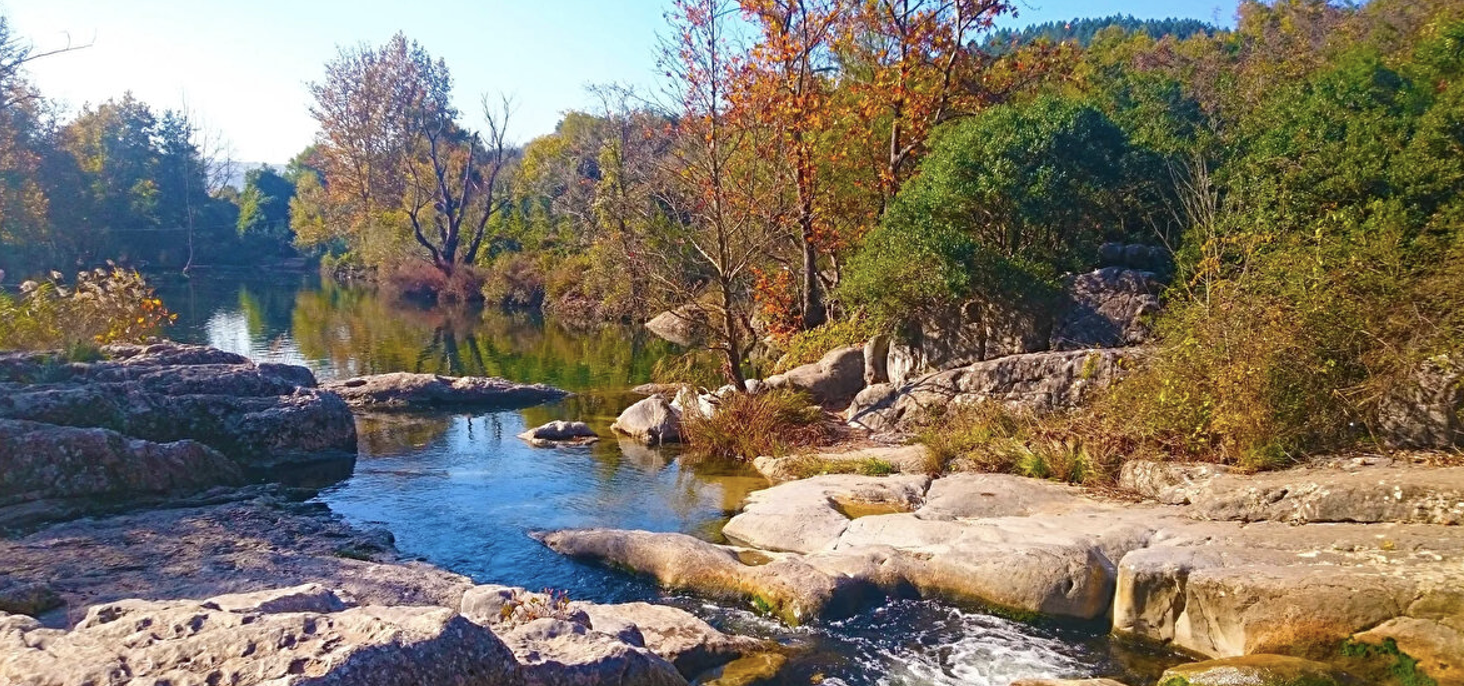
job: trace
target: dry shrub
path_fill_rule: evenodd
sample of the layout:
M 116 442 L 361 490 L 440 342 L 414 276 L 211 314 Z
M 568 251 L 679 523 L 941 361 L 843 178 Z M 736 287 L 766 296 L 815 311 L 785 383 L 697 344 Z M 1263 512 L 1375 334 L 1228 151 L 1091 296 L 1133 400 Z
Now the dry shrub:
M 757 457 L 783 455 L 791 450 L 828 445 L 837 437 L 837 431 L 822 409 L 815 405 L 806 393 L 794 389 L 780 388 L 758 393 L 731 393 L 720 400 L 717 410 L 708 418 L 695 409 L 687 409 L 682 418 L 682 436 L 695 456 L 751 460 Z
M 988 472 L 1007 473 L 1066 482 L 1098 485 L 1113 482 L 1123 458 L 1123 439 L 1105 430 L 1101 420 L 1086 412 L 1040 415 L 1024 410 L 1011 409 L 997 402 L 981 402 L 953 406 L 922 423 L 917 432 L 917 441 L 928 447 L 927 472 L 938 474 L 957 468 Z
M 534 259 L 521 253 L 513 253 L 504 256 L 494 262 L 482 287 L 482 294 L 486 302 L 508 309 L 519 310 L 538 310 L 545 300 L 546 287 L 544 274 Z
M 79 273 L 71 285 L 64 284 L 60 272 L 52 272 L 50 280 L 44 282 L 28 281 L 22 284 L 19 298 L 0 291 L 0 348 L 25 349 L 62 349 L 79 352 L 88 347 L 102 344 L 145 341 L 176 318 L 163 305 L 138 272 L 113 267 Z
M 397 263 L 386 269 L 384 283 L 396 295 L 413 300 L 428 302 L 476 302 L 482 299 L 482 275 L 476 268 L 464 265 L 457 266 L 449 276 L 429 261 L 413 259 Z

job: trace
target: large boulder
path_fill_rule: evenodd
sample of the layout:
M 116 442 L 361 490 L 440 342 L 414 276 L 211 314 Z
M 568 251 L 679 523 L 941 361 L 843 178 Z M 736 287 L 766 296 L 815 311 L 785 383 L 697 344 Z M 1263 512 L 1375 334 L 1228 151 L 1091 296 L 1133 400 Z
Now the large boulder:
M 161 444 L 192 439 L 215 449 L 248 470 L 268 470 L 279 466 L 352 459 L 356 450 L 355 421 L 347 406 L 336 395 L 313 388 L 315 381 L 308 369 L 284 365 L 255 365 L 238 355 L 201 346 L 161 345 L 106 348 L 111 357 L 97 362 L 57 364 L 38 354 L 8 354 L 0 362 L 0 417 L 71 427 L 95 427 L 113 430 L 129 437 Z
M 1048 348 L 1052 350 L 1078 350 L 1091 348 L 1132 346 L 1144 343 L 1150 336 L 1149 321 L 1161 308 L 1159 297 L 1162 287 L 1154 273 L 1113 267 L 1110 267 L 1067 277 L 1064 284 L 1064 303 L 1057 315 Z
M 32 422 L 0 419 L 0 528 L 27 526 L 43 520 L 65 518 L 140 500 L 191 494 L 216 486 L 242 484 L 246 477 L 237 463 L 205 445 L 189 440 L 167 443 L 156 443 L 127 437 L 110 430 L 49 425 Z
M 765 648 L 763 642 L 749 637 L 727 635 L 686 611 L 673 607 L 642 602 L 633 602 L 610 605 L 575 603 L 585 612 L 591 627 L 597 631 L 612 633 L 631 627 L 640 636 L 645 648 L 671 662 L 682 675 L 691 678 L 716 667 Z
M 1128 460 L 1122 465 L 1118 483 L 1119 488 L 1168 505 L 1187 505 L 1202 492 L 1215 477 L 1233 471 L 1225 465 L 1151 461 L 1153 460 Z
M 29 617 L 0 614 L 0 682 L 42 686 L 92 683 L 265 684 L 299 683 L 360 686 L 434 684 L 462 686 L 504 686 L 521 683 L 518 663 L 503 641 L 489 629 L 465 619 L 449 608 L 429 606 L 371 606 L 340 609 L 296 606 L 278 609 L 226 597 L 200 601 L 123 601 L 93 607 L 72 631 L 48 629 Z
M 871 386 L 857 394 L 846 413 L 850 425 L 878 432 L 900 430 L 928 418 L 933 408 L 981 402 L 998 402 L 1013 408 L 1045 412 L 1078 406 L 1096 390 L 1106 387 L 1124 374 L 1144 352 L 1140 347 L 1023 354 L 1004 357 L 932 374 L 902 385 L 886 384 Z
M 547 447 L 559 445 L 586 445 L 597 441 L 598 437 L 593 430 L 586 423 L 557 420 L 523 432 L 518 437 L 536 447 Z
M 781 374 L 771 376 L 763 380 L 765 388 L 793 388 L 806 391 L 815 402 L 826 407 L 844 407 L 865 385 L 866 366 L 865 349 L 861 346 L 851 346 L 830 351 L 817 362 L 797 367 Z
M 646 322 L 645 327 L 658 337 L 681 346 L 690 347 L 698 345 L 706 340 L 708 332 L 708 325 L 705 315 L 696 307 L 689 305 L 661 313 Z
M 451 377 L 429 374 L 393 372 L 324 383 L 323 388 L 337 394 L 353 407 L 377 410 L 424 409 L 463 407 L 517 409 L 559 400 L 570 394 L 562 390 L 541 384 L 521 384 L 494 377 Z
M 681 413 L 661 396 L 655 395 L 637 402 L 623 411 L 612 425 L 612 430 L 646 445 L 656 445 L 679 442 L 681 438 L 680 433 Z

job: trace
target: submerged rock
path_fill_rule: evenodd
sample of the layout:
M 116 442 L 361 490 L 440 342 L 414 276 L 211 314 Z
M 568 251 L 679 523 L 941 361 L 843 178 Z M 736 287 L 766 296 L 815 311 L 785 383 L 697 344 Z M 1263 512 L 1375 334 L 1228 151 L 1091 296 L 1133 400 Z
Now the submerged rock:
M 466 406 L 516 409 L 558 400 L 570 395 L 565 391 L 541 384 L 521 384 L 490 377 L 451 377 L 429 374 L 393 372 L 324 383 L 322 387 L 337 394 L 353 407 L 369 409 L 424 409 Z
M 1359 686 L 1360 682 L 1328 665 L 1299 658 L 1279 655 L 1256 654 L 1188 664 L 1166 670 L 1160 680 L 1160 686 Z
M 612 426 L 612 430 L 647 445 L 655 445 L 680 442 L 680 412 L 661 396 L 656 395 L 637 402 L 622 412 Z
M 553 421 L 526 431 L 517 436 L 536 447 L 548 447 L 558 445 L 584 445 L 598 441 L 598 436 L 585 422 Z

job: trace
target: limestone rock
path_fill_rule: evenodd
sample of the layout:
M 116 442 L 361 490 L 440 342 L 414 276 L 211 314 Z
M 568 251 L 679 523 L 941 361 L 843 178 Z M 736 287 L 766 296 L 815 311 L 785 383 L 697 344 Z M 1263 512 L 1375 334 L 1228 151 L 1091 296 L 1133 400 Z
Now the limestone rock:
M 1442 686 L 1464 686 L 1464 614 L 1437 619 L 1406 617 L 1394 618 L 1378 626 L 1354 636 L 1353 640 L 1359 643 L 1380 646 L 1391 639 L 1399 651 L 1418 661 L 1417 668 Z
M 821 465 L 834 467 L 830 473 L 849 472 L 859 472 L 869 466 L 886 467 L 895 473 L 910 474 L 923 474 L 927 468 L 928 451 L 924 445 L 915 445 L 865 448 L 845 451 L 757 457 L 753 461 L 754 468 L 774 485 L 807 476 L 806 470 Z
M 517 626 L 502 626 L 497 630 L 520 664 L 518 684 L 550 686 L 600 686 L 606 684 L 619 684 L 641 686 L 685 686 L 687 682 L 668 661 L 645 649 L 625 643 L 610 635 L 589 630 L 584 624 L 545 616 Z
M 645 323 L 646 328 L 660 338 L 685 347 L 693 347 L 705 341 L 708 332 L 706 319 L 699 309 L 692 306 L 684 306 L 675 310 L 663 312 Z
M 517 409 L 559 400 L 567 396 L 567 392 L 541 384 L 521 384 L 494 377 L 451 377 L 429 374 L 394 372 L 325 383 L 322 387 L 337 394 L 353 407 L 375 409 L 420 409 L 466 406 Z
M 931 408 L 986 401 L 1000 402 L 1011 407 L 1044 412 L 1073 407 L 1084 401 L 1094 390 L 1104 388 L 1122 375 L 1143 352 L 1136 348 L 1036 353 L 1008 356 L 926 376 L 902 386 L 872 386 L 857 395 L 845 414 L 850 425 L 878 432 L 896 430 L 925 419 Z
M 143 499 L 194 493 L 219 485 L 243 484 L 244 475 L 238 464 L 205 445 L 189 440 L 170 443 L 156 443 L 130 438 L 106 429 L 72 427 L 0 419 L 0 527 L 24 526 L 47 519 L 57 519 Z
M 763 380 L 766 388 L 790 387 L 808 392 L 815 402 L 826 407 L 844 407 L 865 386 L 865 353 L 863 347 L 851 346 L 830 351 L 817 362 L 795 368 L 781 374 L 771 376 Z
M 1112 679 L 1100 678 L 1098 679 L 1025 679 L 1013 682 L 1010 686 L 1127 686 Z
M 1160 680 L 1160 686 L 1290 686 L 1294 685 L 1317 686 L 1346 686 L 1358 683 L 1350 677 L 1327 665 L 1299 658 L 1279 655 L 1256 654 L 1181 665 L 1165 671 Z
M 1464 467 L 1442 468 L 1370 467 L 1352 471 L 1323 468 L 1290 470 L 1246 476 L 1226 475 L 1215 477 L 1192 496 L 1191 516 L 1210 520 L 1281 521 L 1296 524 L 1315 522 L 1414 523 L 1449 525 L 1464 524 Z
M 931 520 L 971 519 L 997 517 L 1016 517 L 1067 512 L 1090 504 L 1078 489 L 1050 482 L 1003 474 L 959 473 L 932 481 L 924 503 L 917 513 L 922 519 Z
M 651 396 L 632 405 L 622 412 L 612 426 L 612 430 L 648 445 L 658 445 L 666 443 L 675 443 L 680 441 L 680 413 L 661 396 Z
M 1204 491 L 1214 477 L 1231 472 L 1230 468 L 1223 465 L 1182 463 L 1141 460 L 1129 460 L 1122 465 L 1118 483 L 1119 487 L 1168 505 L 1188 505 L 1196 495 Z
M 865 344 L 863 352 L 865 365 L 864 376 L 864 386 L 889 382 L 888 361 L 891 339 L 888 334 L 880 334 L 873 337 Z
M 263 609 L 229 611 L 210 601 L 131 601 L 93 607 L 72 632 L 42 628 L 32 619 L 0 615 L 0 682 L 55 686 L 89 683 L 261 684 L 308 683 L 370 686 L 425 683 L 470 686 L 519 684 L 519 669 L 513 655 L 495 634 L 443 607 L 359 607 L 325 613 L 310 611 L 273 612 Z
M 547 423 L 519 434 L 519 438 L 537 447 L 547 447 L 557 445 L 585 445 L 597 441 L 598 437 L 593 430 L 584 422 L 573 422 L 560 420 Z
M 1064 285 L 1064 303 L 1053 327 L 1049 349 L 1058 351 L 1131 346 L 1143 343 L 1149 338 L 1149 319 L 1160 310 L 1159 295 L 1162 287 L 1154 273 L 1109 266 L 1092 272 L 1066 277 Z
M 681 674 L 689 678 L 763 648 L 763 642 L 752 638 L 728 636 L 690 613 L 674 607 L 638 602 L 611 605 L 577 604 L 587 613 L 591 628 L 603 632 L 620 624 L 628 624 L 636 629 L 642 638 L 644 647 L 672 663 Z
M 731 519 L 723 529 L 723 535 L 732 541 L 763 550 L 806 553 L 831 549 L 850 523 L 850 519 L 839 506 L 885 506 L 891 511 L 913 511 L 922 504 L 925 488 L 931 483 L 927 476 L 870 477 L 850 474 L 838 474 L 790 482 L 751 494 L 741 513 Z

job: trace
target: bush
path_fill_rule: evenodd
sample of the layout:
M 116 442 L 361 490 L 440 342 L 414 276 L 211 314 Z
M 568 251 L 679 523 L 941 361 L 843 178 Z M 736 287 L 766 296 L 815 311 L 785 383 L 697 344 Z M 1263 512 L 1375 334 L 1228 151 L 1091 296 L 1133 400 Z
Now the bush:
M 861 345 L 884 331 L 885 327 L 871 318 L 858 314 L 850 318 L 832 321 L 813 329 L 796 333 L 789 337 L 784 347 L 785 351 L 774 366 L 773 373 L 781 373 L 798 366 L 816 362 L 831 350 L 856 345 Z
M 951 406 L 942 414 L 927 421 L 917 432 L 916 440 L 928 447 L 927 471 L 935 476 L 955 468 L 997 473 L 1006 473 L 1072 483 L 1101 484 L 1113 481 L 1122 458 L 1116 443 L 1091 416 L 1080 413 L 1039 416 L 1029 412 L 1009 409 L 995 401 Z
M 44 282 L 28 281 L 22 284 L 19 298 L 0 291 L 0 349 L 63 349 L 73 356 L 84 356 L 89 347 L 102 344 L 144 342 L 177 317 L 169 313 L 139 273 L 114 267 L 80 272 L 72 286 L 65 285 L 59 272 L 52 272 L 50 280 Z
M 482 287 L 482 295 L 487 303 L 514 310 L 538 310 L 544 302 L 546 290 L 544 274 L 534 259 L 522 253 L 512 253 L 498 258 L 489 269 L 487 277 Z
M 685 412 L 682 419 L 682 436 L 695 456 L 751 460 L 757 457 L 782 455 L 793 449 L 829 445 L 837 435 L 822 409 L 813 404 L 807 393 L 781 387 L 756 394 L 736 392 L 721 399 L 716 412 L 708 418 L 693 408 Z
M 483 276 L 478 269 L 465 265 L 456 266 L 451 275 L 446 274 L 432 263 L 422 259 L 408 259 L 386 268 L 384 283 L 395 295 L 423 302 L 457 303 L 482 301 Z

